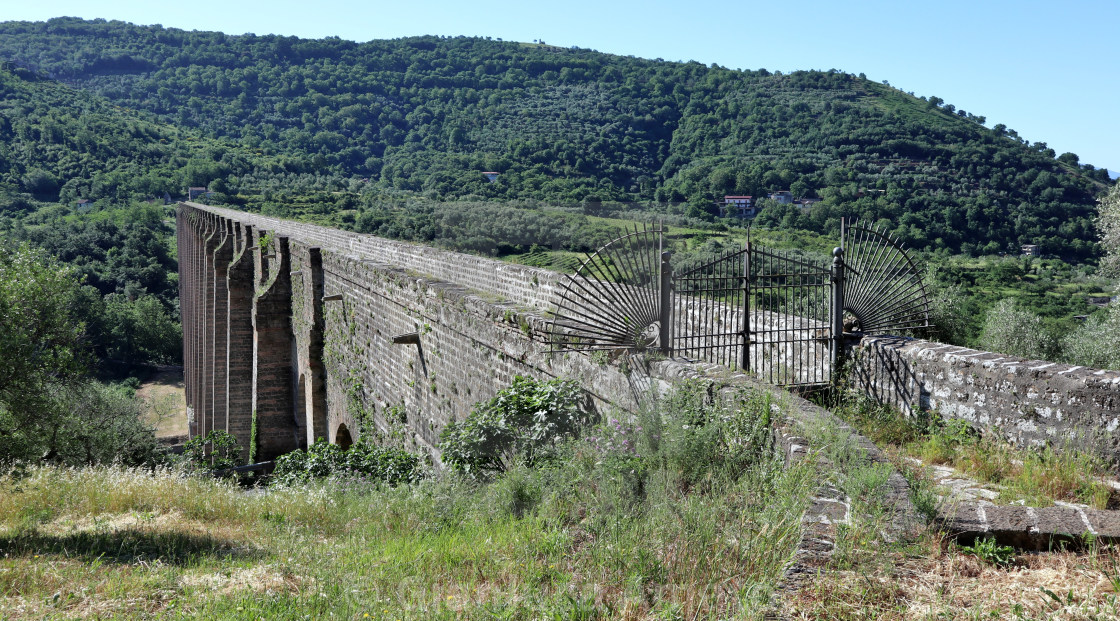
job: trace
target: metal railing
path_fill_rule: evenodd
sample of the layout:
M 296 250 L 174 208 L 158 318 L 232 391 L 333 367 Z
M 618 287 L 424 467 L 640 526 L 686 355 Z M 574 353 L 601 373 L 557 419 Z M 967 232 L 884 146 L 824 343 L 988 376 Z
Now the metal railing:
M 769 382 L 789 386 L 827 385 L 841 365 L 846 324 L 851 330 L 882 333 L 887 330 L 920 327 L 928 324 L 928 302 L 918 271 L 899 243 L 881 230 L 842 224 L 841 246 L 834 250 L 831 265 L 806 259 L 796 252 L 775 250 L 750 242 L 674 274 L 671 252 L 665 251 L 662 229 L 633 229 L 590 256 L 564 287 L 551 334 L 553 351 L 636 350 L 656 349 L 665 355 L 702 360 L 749 372 Z

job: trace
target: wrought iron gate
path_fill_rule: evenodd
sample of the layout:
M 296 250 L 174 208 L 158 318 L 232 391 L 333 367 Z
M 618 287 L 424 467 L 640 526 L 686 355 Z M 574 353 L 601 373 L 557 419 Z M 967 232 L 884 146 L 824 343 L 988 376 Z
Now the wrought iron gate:
M 809 261 L 795 252 L 770 249 L 751 242 L 697 265 L 685 265 L 674 274 L 661 229 L 634 229 L 600 249 L 565 283 L 552 329 L 552 351 L 627 350 L 656 349 L 667 355 L 712 362 L 751 373 L 771 383 L 789 386 L 828 385 L 840 359 L 845 331 L 879 333 L 928 325 L 928 303 L 919 273 L 898 242 L 880 230 L 842 225 L 841 246 L 834 251 L 831 265 Z
M 815 385 L 829 383 L 834 338 L 831 322 L 831 273 L 828 267 L 810 263 L 792 253 L 769 249 L 749 241 L 743 247 L 698 266 L 688 268 L 672 276 L 672 354 L 695 360 L 704 360 L 747 371 L 771 383 L 782 385 Z

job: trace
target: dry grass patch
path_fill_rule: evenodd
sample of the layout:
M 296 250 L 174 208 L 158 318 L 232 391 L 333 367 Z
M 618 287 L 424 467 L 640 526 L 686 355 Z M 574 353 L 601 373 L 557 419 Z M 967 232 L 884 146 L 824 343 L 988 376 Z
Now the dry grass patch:
M 992 565 L 964 552 L 954 544 L 947 542 L 931 554 L 896 551 L 883 553 L 876 562 L 841 571 L 827 569 L 791 601 L 791 619 L 877 619 L 885 621 L 918 619 L 1099 620 L 1120 619 L 1120 551 L 1111 547 L 1084 553 L 1064 552 L 1029 553 L 1017 556 L 1011 566 L 1003 568 Z
M 186 438 L 188 431 L 183 372 L 181 368 L 166 367 L 159 370 L 136 390 L 136 396 L 144 403 L 145 413 L 148 422 L 156 427 L 156 438 L 182 437 Z
M 232 570 L 203 573 L 186 573 L 179 578 L 180 587 L 198 589 L 211 596 L 222 595 L 230 595 L 238 591 L 255 591 L 270 595 L 283 592 L 297 593 L 306 588 L 314 588 L 315 579 L 297 575 L 286 569 L 267 564 L 263 564 L 244 568 L 237 568 Z

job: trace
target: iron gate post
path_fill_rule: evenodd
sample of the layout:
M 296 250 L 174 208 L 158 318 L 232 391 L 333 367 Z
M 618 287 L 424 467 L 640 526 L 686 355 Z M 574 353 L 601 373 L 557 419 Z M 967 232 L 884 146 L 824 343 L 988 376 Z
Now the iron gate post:
M 831 346 L 830 359 L 832 380 L 835 381 L 842 363 L 844 298 L 845 266 L 843 257 L 844 251 L 842 247 L 838 247 L 833 250 L 833 260 L 831 268 L 831 297 L 830 336 Z
M 740 370 L 749 371 L 750 367 L 751 323 L 751 317 L 750 308 L 751 304 L 750 295 L 751 257 L 751 246 L 748 227 L 748 239 L 745 244 L 744 251 L 743 276 L 743 303 L 742 308 L 743 318 L 742 349 L 740 357 Z
M 672 314 L 672 300 L 671 291 L 672 281 L 671 252 L 664 250 L 661 254 L 660 279 L 659 322 L 659 348 L 661 353 L 667 356 L 672 356 L 672 332 L 671 328 Z

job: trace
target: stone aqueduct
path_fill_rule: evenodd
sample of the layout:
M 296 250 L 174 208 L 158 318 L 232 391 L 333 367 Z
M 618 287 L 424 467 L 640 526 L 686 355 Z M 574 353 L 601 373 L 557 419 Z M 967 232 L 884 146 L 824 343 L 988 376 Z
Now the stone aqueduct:
M 664 386 L 682 376 L 705 376 L 723 383 L 757 384 L 753 378 L 682 360 L 646 361 L 641 368 L 598 362 L 579 354 L 550 354 L 547 340 L 548 316 L 565 276 L 550 271 L 312 225 L 183 202 L 176 213 L 187 408 L 191 436 L 224 429 L 238 438 L 245 456 L 264 461 L 322 438 L 341 444 L 350 442 L 364 425 L 404 431 L 419 448 L 433 451 L 443 426 L 509 384 L 515 375 L 576 378 L 594 405 L 632 409 L 653 384 Z M 1105 441 L 1116 456 L 1120 424 L 1120 372 L 1095 370 L 910 339 L 878 337 L 853 344 L 854 384 L 875 398 L 906 408 L 930 408 L 995 429 L 1018 442 L 1033 444 L 1064 439 Z
M 516 375 L 577 378 L 593 402 L 633 408 L 633 380 L 614 367 L 595 364 L 583 355 L 550 356 L 542 334 L 548 329 L 545 314 L 561 276 L 554 272 L 332 229 L 184 202 L 178 206 L 177 228 L 188 420 L 192 437 L 216 429 L 230 431 L 256 460 L 267 459 L 321 439 L 346 444 L 364 423 L 406 430 L 419 447 L 432 449 L 444 424 L 509 384 Z

